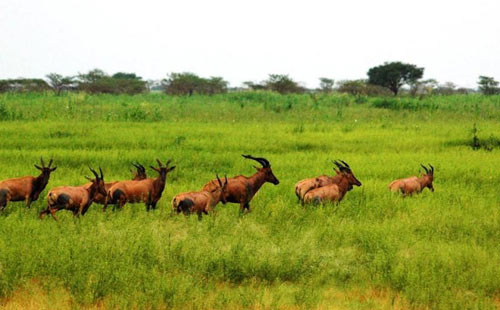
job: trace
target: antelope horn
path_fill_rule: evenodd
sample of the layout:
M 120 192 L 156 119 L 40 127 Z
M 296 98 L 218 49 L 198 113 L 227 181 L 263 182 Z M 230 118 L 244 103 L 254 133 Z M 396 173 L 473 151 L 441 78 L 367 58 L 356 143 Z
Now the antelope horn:
M 270 163 L 267 159 L 260 157 L 254 157 L 250 155 L 246 155 L 242 154 L 243 157 L 247 159 L 251 159 L 256 161 L 260 163 L 261 164 L 263 168 L 270 167 Z
M 45 165 L 44 161 L 42 157 L 40 157 L 40 160 L 42 167 L 45 167 Z
M 216 176 L 216 177 L 220 187 L 224 186 L 223 185 L 217 173 Z
M 432 174 L 434 172 L 434 168 L 431 164 L 427 164 L 430 166 Z
M 138 163 L 137 163 L 142 172 L 145 172 L 145 168 L 142 164 Z
M 166 166 L 167 168 L 172 161 L 172 159 L 168 159 L 166 163 Z
M 96 178 L 100 178 L 99 177 L 97 173 L 94 169 L 89 166 L 90 171 L 93 173 Z
M 158 159 L 156 159 L 157 162 L 160 168 L 164 167 L 163 166 L 160 160 Z
M 100 166 L 99 167 L 100 175 L 100 179 L 103 180 L 103 172 Z
M 347 168 L 351 168 L 350 167 L 345 161 L 341 160 L 340 160 Z
M 227 174 L 225 174 L 225 180 L 224 185 L 227 185 L 228 181 L 227 176 Z
M 48 165 L 48 168 L 50 168 L 53 162 L 53 159 L 51 158 Z
M 346 167 L 345 167 L 337 161 L 335 160 L 333 163 L 338 167 L 340 171 L 345 171 L 346 169 Z
M 421 165 L 421 166 L 425 171 L 427 174 L 429 171 L 427 167 L 425 167 L 422 163 Z

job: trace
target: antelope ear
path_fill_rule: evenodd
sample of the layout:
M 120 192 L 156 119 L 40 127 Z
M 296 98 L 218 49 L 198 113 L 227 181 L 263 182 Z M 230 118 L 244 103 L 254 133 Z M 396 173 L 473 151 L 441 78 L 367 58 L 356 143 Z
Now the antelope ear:
M 35 168 L 42 171 L 43 169 L 39 166 L 35 164 L 35 166 L 34 164 Z
M 87 176 L 85 176 L 86 179 L 92 182 L 94 181 L 94 180 Z
M 56 170 L 57 169 L 57 165 L 56 167 L 50 168 L 51 173 L 52 172 Z
M 160 172 L 160 170 L 155 167 L 151 166 L 150 167 L 150 168 L 157 172 Z
M 169 168 L 168 168 L 167 172 L 169 172 L 175 169 L 176 167 L 177 166 L 173 166 Z

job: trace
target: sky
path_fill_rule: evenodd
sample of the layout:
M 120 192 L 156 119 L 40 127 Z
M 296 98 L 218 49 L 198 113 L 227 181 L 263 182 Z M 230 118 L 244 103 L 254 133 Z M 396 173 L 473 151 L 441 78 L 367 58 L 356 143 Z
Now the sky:
M 403 61 L 425 68 L 424 78 L 433 78 L 443 83 L 449 81 L 463 87 L 475 87 L 479 75 L 493 76 L 500 81 L 500 0 L 421 0 L 417 1 L 397 0 L 324 0 L 290 1 L 188 0 L 177 1 L 143 0 L 139 1 L 115 0 L 0 0 L 0 79 L 23 77 L 42 78 L 49 72 L 71 75 L 99 68 L 110 74 L 117 72 L 134 72 L 146 79 L 163 79 L 171 72 L 192 72 L 204 77 L 222 76 L 233 86 L 240 86 L 243 81 L 262 81 L 271 73 L 286 74 L 307 87 L 317 87 L 319 77 L 328 77 L 337 80 L 365 78 L 369 68 L 390 61 Z

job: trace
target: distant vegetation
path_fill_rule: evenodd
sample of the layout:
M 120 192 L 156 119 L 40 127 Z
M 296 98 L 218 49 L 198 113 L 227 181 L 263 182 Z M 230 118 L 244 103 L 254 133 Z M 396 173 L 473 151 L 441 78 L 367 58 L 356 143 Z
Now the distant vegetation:
M 92 94 L 125 94 L 134 95 L 154 91 L 161 91 L 171 95 L 181 96 L 222 94 L 228 92 L 249 90 L 258 91 L 266 90 L 276 92 L 280 94 L 325 93 L 337 92 L 350 94 L 356 96 L 389 96 L 393 95 L 414 96 L 466 94 L 480 92 L 485 95 L 491 95 L 500 94 L 499 83 L 493 77 L 479 76 L 478 89 L 459 88 L 452 82 L 440 83 L 434 79 L 422 79 L 424 69 L 412 64 L 408 64 L 400 62 L 387 62 L 381 65 L 369 69 L 367 73 L 367 79 L 345 80 L 339 80 L 336 84 L 334 79 L 326 77 L 319 78 L 319 88 L 315 89 L 306 88 L 287 74 L 269 74 L 267 79 L 259 82 L 247 81 L 240 87 L 229 87 L 229 82 L 222 77 L 202 77 L 190 72 L 171 72 L 164 80 L 145 80 L 133 73 L 120 72 L 110 75 L 99 69 L 95 69 L 85 73 L 80 73 L 75 76 L 65 76 L 55 73 L 51 73 L 46 76 L 46 80 L 40 79 L 14 79 L 0 80 L 0 93 L 9 92 L 43 92 L 51 90 L 59 96 L 62 92 L 73 91 L 84 92 Z

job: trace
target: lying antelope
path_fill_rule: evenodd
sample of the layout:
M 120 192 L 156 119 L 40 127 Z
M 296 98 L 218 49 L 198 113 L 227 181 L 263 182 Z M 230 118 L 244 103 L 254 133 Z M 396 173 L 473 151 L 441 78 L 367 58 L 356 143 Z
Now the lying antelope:
M 136 167 L 136 171 L 135 171 L 131 169 L 130 170 L 134 176 L 131 180 L 142 180 L 147 178 L 145 167 L 143 166 L 139 163 L 136 164 L 132 163 L 133 166 Z M 104 205 L 107 195 L 107 193 L 111 187 L 117 183 L 119 182 L 117 181 L 113 181 L 115 182 L 111 182 L 105 183 L 105 186 L 106 194 L 97 193 L 95 197 L 93 202 L 96 203 Z M 87 186 L 91 186 L 93 184 L 91 183 L 87 183 Z
M 206 190 L 195 192 L 188 192 L 175 195 L 172 201 L 172 209 L 178 213 L 182 212 L 186 214 L 193 213 L 197 213 L 199 218 L 201 218 L 202 214 L 209 214 L 220 201 L 226 203 L 224 196 L 225 194 L 228 182 L 227 176 L 225 176 L 225 180 L 223 184 L 216 174 L 217 184 L 212 180 L 212 187 L 210 191 Z
M 333 176 L 324 175 L 314 178 L 305 179 L 298 182 L 295 187 L 295 193 L 299 201 L 299 202 L 303 202 L 303 198 L 305 194 L 311 190 L 328 185 L 333 184 L 338 184 L 342 178 L 340 171 L 334 168 L 335 175 Z M 336 165 L 337 165 L 337 162 L 332 162 Z M 347 163 L 340 160 L 345 164 Z
M 390 191 L 395 192 L 399 191 L 405 196 L 411 195 L 414 193 L 419 193 L 423 191 L 427 187 L 434 193 L 433 181 L 434 173 L 434 167 L 429 164 L 430 170 L 425 166 L 421 164 L 421 165 L 425 171 L 425 174 L 422 174 L 421 177 L 414 176 L 407 178 L 402 179 L 398 179 L 390 183 L 389 187 Z
M 339 175 L 340 177 L 338 183 L 328 185 L 310 190 L 304 195 L 303 202 L 307 204 L 312 203 L 318 204 L 316 203 L 336 202 L 338 203 L 344 198 L 345 194 L 353 188 L 353 185 L 360 186 L 362 185 L 360 181 L 355 177 L 349 165 L 342 160 L 343 165 L 337 162 L 334 162 L 339 169 Z
M 257 171 L 254 175 L 248 177 L 241 175 L 228 179 L 228 182 L 223 201 L 240 204 L 240 211 L 250 210 L 249 203 L 257 192 L 265 182 L 269 182 L 275 185 L 279 185 L 279 181 L 274 175 L 269 162 L 267 159 L 254 157 L 250 155 L 241 155 L 245 158 L 254 160 L 261 164 L 261 168 L 254 166 Z M 214 190 L 216 186 L 213 180 L 203 186 L 203 190 L 208 191 Z
M 115 209 L 118 204 L 120 210 L 127 202 L 134 203 L 144 202 L 148 211 L 152 208 L 155 209 L 157 203 L 161 197 L 166 184 L 167 174 L 173 170 L 176 166 L 169 167 L 171 160 L 167 161 L 165 167 L 158 158 L 157 161 L 159 168 L 149 166 L 158 173 L 158 178 L 148 178 L 141 180 L 120 181 L 115 184 L 108 190 L 106 200 L 103 209 L 104 212 L 107 208 L 108 203 L 115 205 Z
M 47 209 L 40 212 L 40 217 L 41 219 L 46 215 L 50 213 L 55 220 L 57 220 L 55 213 L 58 211 L 63 209 L 72 211 L 74 216 L 84 215 L 94 200 L 97 194 L 106 195 L 104 179 L 102 171 L 99 167 L 100 177 L 95 170 L 89 167 L 90 171 L 94 174 L 95 178 L 93 179 L 86 177 L 91 183 L 90 187 L 86 184 L 79 186 L 62 186 L 54 188 L 48 193 L 47 200 L 48 204 Z
M 4 209 L 9 201 L 25 201 L 27 207 L 29 208 L 32 202 L 37 200 L 39 196 L 49 182 L 50 174 L 58 168 L 56 167 L 51 167 L 53 161 L 51 158 L 47 167 L 41 157 L 41 167 L 35 164 L 34 167 L 42 172 L 38 177 L 28 176 L 18 178 L 8 179 L 0 182 L 0 211 Z

